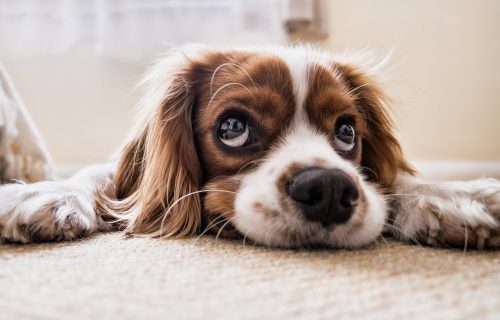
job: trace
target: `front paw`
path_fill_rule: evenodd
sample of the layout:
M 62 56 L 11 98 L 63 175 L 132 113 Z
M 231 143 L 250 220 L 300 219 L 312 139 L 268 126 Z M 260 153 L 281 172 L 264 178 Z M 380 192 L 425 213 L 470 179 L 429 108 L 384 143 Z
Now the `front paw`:
M 482 179 L 477 181 L 436 184 L 420 184 L 408 190 L 403 194 L 394 197 L 396 214 L 393 222 L 394 232 L 398 238 L 430 245 L 440 245 L 460 247 L 474 247 L 479 249 L 488 248 L 500 248 L 500 182 L 494 179 Z
M 105 228 L 105 224 L 96 217 L 91 202 L 86 198 L 85 194 L 76 189 L 67 186 L 62 182 L 43 182 L 29 185 L 20 184 L 0 186 L 0 223 L 0 238 L 7 241 L 24 243 L 69 240 L 80 238 L 95 231 L 100 228 Z

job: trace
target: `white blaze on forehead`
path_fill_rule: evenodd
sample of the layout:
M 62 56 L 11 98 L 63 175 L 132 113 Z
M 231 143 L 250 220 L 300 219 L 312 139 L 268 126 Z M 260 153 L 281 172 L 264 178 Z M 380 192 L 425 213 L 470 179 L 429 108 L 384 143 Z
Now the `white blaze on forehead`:
M 293 86 L 296 105 L 290 107 L 295 107 L 295 115 L 292 124 L 293 131 L 307 128 L 312 131 L 315 131 L 309 121 L 305 109 L 305 101 L 309 90 L 310 70 L 319 65 L 328 68 L 328 64 L 332 59 L 323 52 L 311 46 L 300 46 L 298 47 L 281 49 L 277 49 L 272 51 L 279 58 L 288 66 Z
M 297 113 L 300 113 L 303 109 L 303 107 L 308 88 L 308 72 L 309 60 L 306 51 L 298 50 L 285 50 L 281 52 L 277 52 L 278 56 L 286 63 L 290 71 L 291 76 L 294 90 L 297 110 Z
M 297 112 L 304 109 L 304 104 L 308 89 L 309 77 L 309 71 L 313 66 L 321 65 L 327 69 L 331 68 L 335 57 L 329 53 L 318 48 L 312 45 L 300 44 L 292 47 L 272 46 L 239 48 L 239 51 L 246 52 L 252 52 L 261 55 L 265 55 L 267 54 L 281 59 L 288 67 L 292 80 L 296 103 Z

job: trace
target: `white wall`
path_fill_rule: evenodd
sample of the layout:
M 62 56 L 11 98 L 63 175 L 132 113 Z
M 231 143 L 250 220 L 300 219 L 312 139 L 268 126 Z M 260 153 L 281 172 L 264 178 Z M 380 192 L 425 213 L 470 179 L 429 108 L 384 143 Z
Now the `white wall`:
M 138 98 L 133 89 L 144 70 L 144 66 L 118 62 L 97 56 L 90 49 L 80 47 L 62 56 L 48 57 L 3 62 L 40 130 L 57 164 L 86 164 L 103 161 L 120 146 L 132 122 L 131 111 Z
M 408 1 L 390 0 L 325 0 L 325 15 L 328 24 L 329 38 L 321 44 L 335 51 L 365 49 L 386 52 L 395 45 L 395 54 L 390 70 L 390 80 L 384 85 L 395 101 L 394 110 L 397 126 L 407 154 L 414 159 L 451 159 L 500 160 L 500 1 L 444 0 L 435 1 L 431 0 Z
M 395 114 L 398 130 L 407 154 L 413 159 L 500 160 L 500 1 L 432 0 L 409 1 L 387 0 L 372 1 L 352 0 L 325 0 L 324 13 L 327 17 L 329 38 L 320 44 L 336 51 L 351 49 L 368 49 L 384 53 L 397 44 L 390 81 L 386 83 L 387 90 L 396 100 Z M 130 111 L 138 96 L 129 93 L 145 67 L 100 58 L 84 48 L 79 48 L 61 57 L 41 58 L 34 60 L 12 60 L 4 62 L 42 133 L 58 164 L 90 163 L 104 160 L 108 154 L 118 146 L 127 132 L 131 120 Z

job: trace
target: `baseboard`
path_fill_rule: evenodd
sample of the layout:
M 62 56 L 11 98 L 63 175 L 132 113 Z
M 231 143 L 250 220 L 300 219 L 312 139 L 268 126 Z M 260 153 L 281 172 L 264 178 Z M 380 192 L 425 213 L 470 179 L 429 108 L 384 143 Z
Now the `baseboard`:
M 431 160 L 419 160 L 411 162 L 415 167 L 419 173 L 424 179 L 436 181 L 453 180 L 467 180 L 485 177 L 491 177 L 500 179 L 500 161 L 465 161 L 449 160 L 445 161 L 441 160 L 437 161 Z M 67 177 L 86 165 L 70 164 L 65 164 L 56 166 L 56 173 L 61 177 Z
M 69 177 L 81 169 L 87 166 L 89 166 L 89 164 L 60 164 L 55 166 L 55 173 L 57 177 L 61 178 L 65 178 Z
M 488 177 L 500 179 L 500 161 L 468 161 L 446 160 L 448 161 L 441 160 L 437 161 L 431 160 L 419 160 L 411 162 L 415 167 L 424 179 L 440 181 L 449 180 L 467 180 Z

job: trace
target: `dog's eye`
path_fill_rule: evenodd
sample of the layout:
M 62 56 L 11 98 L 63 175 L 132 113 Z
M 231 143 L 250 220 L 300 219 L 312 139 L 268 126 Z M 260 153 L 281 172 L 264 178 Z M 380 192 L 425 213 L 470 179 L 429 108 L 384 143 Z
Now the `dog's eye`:
M 339 125 L 338 124 L 335 134 L 335 142 L 337 146 L 341 151 L 347 152 L 352 151 L 355 145 L 355 130 L 353 126 L 347 123 L 343 123 Z
M 217 132 L 217 134 L 221 142 L 228 146 L 233 147 L 241 147 L 247 144 L 249 140 L 250 134 L 250 129 L 246 121 L 233 117 L 229 117 L 220 122 Z

